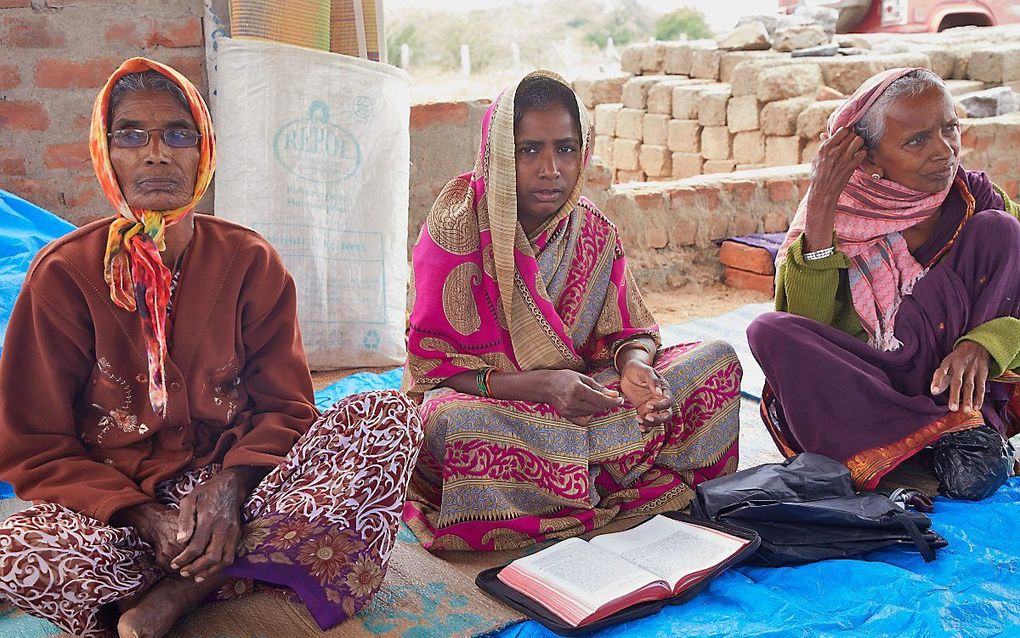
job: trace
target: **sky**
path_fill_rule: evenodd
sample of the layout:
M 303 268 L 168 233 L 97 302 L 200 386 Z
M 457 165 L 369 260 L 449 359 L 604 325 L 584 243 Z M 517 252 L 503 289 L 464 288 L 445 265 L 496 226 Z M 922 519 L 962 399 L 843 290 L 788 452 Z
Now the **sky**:
M 740 16 L 751 14 L 774 13 L 778 7 L 778 0 L 641 0 L 644 4 L 657 11 L 664 13 L 685 6 L 697 8 L 703 12 L 710 27 L 715 31 L 724 31 L 732 28 Z M 457 10 L 464 11 L 506 6 L 516 3 L 541 4 L 544 0 L 383 0 L 384 10 L 402 12 L 408 9 L 421 8 Z

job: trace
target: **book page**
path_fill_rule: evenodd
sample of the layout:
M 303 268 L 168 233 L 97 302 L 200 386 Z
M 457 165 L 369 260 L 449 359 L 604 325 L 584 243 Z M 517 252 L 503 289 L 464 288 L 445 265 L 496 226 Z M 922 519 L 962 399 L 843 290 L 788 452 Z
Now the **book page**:
M 658 515 L 650 520 L 629 530 L 600 536 L 592 540 L 589 544 L 606 549 L 658 576 L 674 587 L 686 576 L 712 568 L 740 551 L 749 541 L 721 532 Z
M 661 578 L 615 554 L 576 538 L 572 538 L 560 542 L 531 556 L 524 557 L 513 562 L 514 566 L 536 578 L 549 584 L 552 588 L 580 601 L 592 611 L 613 600 L 660 580 Z

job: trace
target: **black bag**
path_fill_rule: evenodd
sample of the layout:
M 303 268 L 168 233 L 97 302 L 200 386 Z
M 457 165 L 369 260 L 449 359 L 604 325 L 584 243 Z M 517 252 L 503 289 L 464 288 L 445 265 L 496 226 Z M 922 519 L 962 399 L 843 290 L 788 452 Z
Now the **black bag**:
M 698 484 L 692 508 L 692 515 L 754 530 L 761 536 L 761 546 L 746 564 L 770 566 L 794 565 L 832 558 L 844 558 L 891 545 L 901 545 L 917 549 L 927 561 L 935 560 L 934 548 L 946 547 L 947 541 L 930 529 L 931 521 L 924 513 L 906 510 L 885 496 L 875 493 L 858 494 L 853 490 L 848 469 L 843 464 L 822 455 L 803 453 L 778 464 L 767 464 Z
M 1002 438 L 997 431 L 985 425 L 976 428 L 943 435 L 934 445 L 933 466 L 935 475 L 939 480 L 939 492 L 952 498 L 978 501 L 990 496 L 1002 486 L 1012 473 L 1014 451 L 1010 442 Z

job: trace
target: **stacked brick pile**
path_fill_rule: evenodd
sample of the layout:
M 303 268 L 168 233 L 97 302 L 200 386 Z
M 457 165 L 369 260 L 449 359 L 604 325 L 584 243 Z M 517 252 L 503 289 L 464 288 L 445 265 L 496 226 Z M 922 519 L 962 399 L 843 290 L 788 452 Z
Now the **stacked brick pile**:
M 141 54 L 172 65 L 204 90 L 206 83 L 200 0 L 166 0 L 162 2 L 129 3 L 100 0 L 85 2 L 70 0 L 0 0 L 0 119 L 0 188 L 17 194 L 77 224 L 110 214 L 110 207 L 102 195 L 92 169 L 88 141 L 91 107 L 99 88 L 123 60 Z
M 1001 44 L 994 47 L 975 44 L 978 35 L 964 29 L 966 37 L 939 34 L 940 40 L 930 38 L 911 44 L 909 52 L 881 53 L 796 58 L 774 51 L 719 51 L 712 42 L 663 42 L 634 45 L 624 49 L 619 76 L 576 80 L 575 88 L 593 114 L 596 132 L 594 153 L 613 170 L 614 182 L 652 182 L 679 179 L 700 174 L 721 173 L 810 162 L 816 153 L 825 121 L 842 96 L 852 93 L 867 78 L 890 67 L 923 66 L 953 81 L 954 94 L 1002 84 L 1020 87 L 1020 29 L 996 34 Z M 896 50 L 895 46 L 883 45 L 882 51 Z

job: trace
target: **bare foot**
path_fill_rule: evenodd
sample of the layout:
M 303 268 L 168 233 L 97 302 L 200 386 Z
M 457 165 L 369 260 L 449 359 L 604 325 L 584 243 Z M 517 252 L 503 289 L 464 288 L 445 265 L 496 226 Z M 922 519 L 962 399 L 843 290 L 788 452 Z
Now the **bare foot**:
M 121 614 L 117 627 L 119 638 L 160 638 L 168 633 L 179 618 L 196 607 L 212 592 L 224 583 L 227 577 L 219 575 L 207 579 L 201 583 L 175 576 L 168 575 L 159 580 L 128 609 Z

